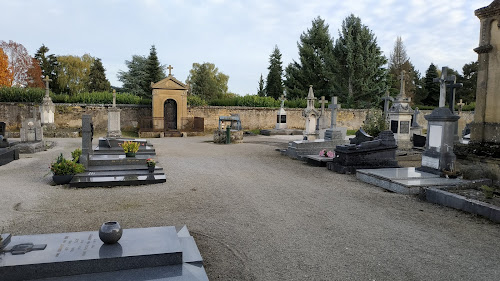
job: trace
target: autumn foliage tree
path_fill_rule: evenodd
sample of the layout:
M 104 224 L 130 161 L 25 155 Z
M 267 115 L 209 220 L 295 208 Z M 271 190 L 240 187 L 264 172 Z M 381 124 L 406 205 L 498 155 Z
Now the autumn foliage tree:
M 11 87 L 13 78 L 13 75 L 10 68 L 9 67 L 8 58 L 6 54 L 4 53 L 2 48 L 0 48 L 0 86 L 4 86 Z
M 8 57 L 9 66 L 12 72 L 13 76 L 13 86 L 27 86 L 28 82 L 28 71 L 32 65 L 32 59 L 23 45 L 15 42 L 11 40 L 8 42 L 4 41 L 0 41 L 0 47 Z
M 32 64 L 28 70 L 27 75 L 27 87 L 38 88 L 44 88 L 44 84 L 42 80 L 42 71 L 39 63 L 37 59 L 33 58 L 32 59 Z

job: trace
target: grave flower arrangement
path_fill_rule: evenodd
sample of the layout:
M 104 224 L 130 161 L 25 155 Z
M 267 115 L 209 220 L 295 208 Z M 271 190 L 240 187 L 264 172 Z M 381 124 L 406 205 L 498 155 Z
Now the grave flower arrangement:
M 73 175 L 84 172 L 85 168 L 82 164 L 78 164 L 75 160 L 69 160 L 64 158 L 62 152 L 59 157 L 50 165 L 50 169 L 55 176 Z
M 82 154 L 82 150 L 79 148 L 76 149 L 72 152 L 71 153 L 73 160 L 75 163 L 79 163 L 79 159 Z
M 136 153 L 139 149 L 140 144 L 137 142 L 130 141 L 126 141 L 121 144 L 121 145 L 125 153 Z
M 319 156 L 327 157 L 329 158 L 333 158 L 335 157 L 335 153 L 331 151 L 328 151 L 324 149 L 319 152 Z
M 156 165 L 156 163 L 154 159 L 150 158 L 149 157 L 146 161 L 147 166 L 150 167 L 155 167 Z

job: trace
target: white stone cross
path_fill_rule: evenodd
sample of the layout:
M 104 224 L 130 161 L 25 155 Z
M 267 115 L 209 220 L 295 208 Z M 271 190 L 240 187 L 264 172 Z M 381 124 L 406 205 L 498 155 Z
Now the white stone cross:
M 462 107 L 466 104 L 464 104 L 461 98 L 459 103 L 457 103 L 457 104 L 459 112 L 459 115 L 462 111 Z
M 332 97 L 332 101 L 330 105 L 327 107 L 332 110 L 331 115 L 331 126 L 330 128 L 332 129 L 336 127 L 336 121 L 337 109 L 339 109 L 341 108 L 341 104 L 337 104 L 337 96 L 333 96 L 335 97 Z
M 113 89 L 113 107 L 116 107 L 116 91 L 117 90 Z
M 325 104 L 329 102 L 325 99 L 325 96 L 321 96 L 321 98 L 319 102 L 321 105 L 321 116 L 323 116 L 325 107 Z
M 169 76 L 171 76 L 171 71 L 173 68 L 170 64 L 167 68 L 169 71 Z
M 406 71 L 404 70 L 401 71 L 400 80 L 400 84 L 401 84 L 400 88 L 400 92 L 399 96 L 402 98 L 403 98 L 407 97 L 405 95 L 405 75 Z
M 284 95 L 281 95 L 280 99 L 278 99 L 282 102 L 281 103 L 280 107 L 283 108 L 284 108 L 284 103 L 286 99 Z
M 46 86 L 45 97 L 49 97 L 49 82 L 53 81 L 52 80 L 52 78 L 51 80 L 47 74 L 43 80 L 46 84 Z

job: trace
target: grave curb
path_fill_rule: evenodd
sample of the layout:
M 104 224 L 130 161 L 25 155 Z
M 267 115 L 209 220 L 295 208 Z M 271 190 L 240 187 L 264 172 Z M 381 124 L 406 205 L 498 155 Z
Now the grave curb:
M 491 204 L 472 199 L 469 199 L 463 196 L 457 194 L 451 193 L 446 190 L 433 187 L 425 188 L 425 200 L 429 202 L 444 206 L 449 207 L 471 213 L 483 216 L 495 222 L 500 223 L 500 208 Z

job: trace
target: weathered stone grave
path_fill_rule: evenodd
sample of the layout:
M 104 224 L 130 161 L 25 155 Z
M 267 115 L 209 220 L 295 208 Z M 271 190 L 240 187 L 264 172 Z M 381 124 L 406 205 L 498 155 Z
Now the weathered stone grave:
M 413 114 L 413 110 L 409 104 L 411 99 L 406 96 L 405 89 L 405 78 L 406 74 L 405 71 L 402 71 L 400 80 L 401 80 L 400 92 L 394 101 L 392 105 L 388 111 L 388 116 L 390 123 L 390 129 L 394 134 L 399 150 L 408 150 L 412 148 L 411 137 L 411 132 L 410 127 Z
M 111 108 L 108 108 L 108 128 L 107 137 L 121 137 L 121 128 L 120 115 L 121 111 L 120 109 L 116 107 L 116 90 L 113 90 L 113 103 Z
M 180 227 L 167 226 L 163 227 L 124 229 L 121 239 L 116 244 L 104 244 L 99 238 L 98 231 L 46 234 L 10 237 L 3 249 L 0 261 L 0 275 L 2 280 L 7 281 L 27 280 L 47 278 L 51 280 L 208 280 L 203 267 L 203 261 L 195 241 L 189 232 L 186 226 Z
M 284 108 L 284 104 L 285 98 L 283 94 L 280 98 L 281 104 L 279 109 L 277 113 L 277 116 L 276 125 L 274 129 L 265 129 L 260 131 L 260 134 L 268 136 L 277 135 L 302 135 L 303 131 L 302 130 L 292 129 L 288 129 L 287 122 L 287 116 L 286 112 Z
M 219 124 L 218 129 L 214 131 L 214 143 L 218 144 L 231 143 L 243 143 L 243 133 L 241 125 L 241 121 L 239 115 L 240 114 L 231 114 L 231 116 L 219 116 Z M 228 140 L 227 135 L 229 134 L 229 142 Z
M 40 114 L 41 124 L 46 127 L 55 128 L 55 121 L 54 116 L 55 110 L 55 106 L 50 97 L 49 92 L 49 84 L 52 80 L 47 76 L 42 80 L 46 83 L 45 94 L 40 107 Z
M 347 128 L 343 127 L 338 127 L 337 124 L 337 111 L 341 108 L 341 104 L 337 103 L 337 98 L 335 95 L 333 98 L 332 96 L 332 101 L 329 107 L 331 110 L 331 123 L 330 128 L 325 131 L 325 140 L 333 140 L 331 141 L 338 139 L 344 140 L 346 136 L 347 130 Z

